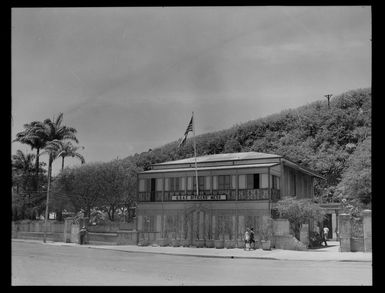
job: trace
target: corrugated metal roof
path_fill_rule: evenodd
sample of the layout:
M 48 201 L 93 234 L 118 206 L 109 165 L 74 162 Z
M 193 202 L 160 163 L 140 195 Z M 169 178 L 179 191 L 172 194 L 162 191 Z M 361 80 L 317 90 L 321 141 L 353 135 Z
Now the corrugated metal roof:
M 236 169 L 255 168 L 265 168 L 275 166 L 280 164 L 278 163 L 262 163 L 264 164 L 259 164 L 239 165 L 220 166 L 212 167 L 199 167 L 198 166 L 197 171 L 213 170 Z M 195 171 L 195 168 L 191 167 L 193 168 L 186 168 L 166 169 L 150 170 L 141 172 L 141 174 L 159 173 L 172 172 L 178 172 Z
M 196 158 L 197 159 L 197 163 L 210 162 L 224 161 L 239 160 L 253 159 L 274 158 L 280 158 L 281 156 L 273 154 L 262 153 L 258 152 L 241 152 L 239 153 L 231 153 L 219 154 L 200 156 Z M 195 158 L 193 156 L 192 158 L 188 158 L 179 160 L 164 162 L 165 163 L 153 164 L 156 165 L 161 165 L 180 164 L 195 163 Z

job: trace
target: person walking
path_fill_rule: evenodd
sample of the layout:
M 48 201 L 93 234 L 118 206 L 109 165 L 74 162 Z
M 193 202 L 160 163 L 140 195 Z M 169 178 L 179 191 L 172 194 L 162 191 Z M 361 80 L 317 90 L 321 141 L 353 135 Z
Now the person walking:
M 327 244 L 327 243 L 329 228 L 325 226 L 324 225 L 323 232 L 323 242 L 325 243 L 325 247 L 329 246 Z
M 245 250 L 250 250 L 250 235 L 249 228 L 246 228 L 245 237 L 244 236 L 245 240 L 244 238 L 245 244 Z
M 254 235 L 254 231 L 253 226 L 250 230 L 250 249 L 251 247 L 254 251 L 255 249 L 255 242 Z

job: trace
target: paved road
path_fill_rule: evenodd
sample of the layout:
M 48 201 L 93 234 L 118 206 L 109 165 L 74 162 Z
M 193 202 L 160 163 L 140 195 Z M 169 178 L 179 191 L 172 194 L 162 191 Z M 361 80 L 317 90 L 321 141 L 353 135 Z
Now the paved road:
M 304 261 L 293 261 L 250 259 L 231 259 L 160 255 L 154 254 L 132 253 L 117 251 L 93 249 L 82 247 L 55 246 L 36 243 L 12 242 L 12 285 L 153 285 L 372 285 L 372 267 L 370 262 L 344 262 L 328 261 L 324 262 Z

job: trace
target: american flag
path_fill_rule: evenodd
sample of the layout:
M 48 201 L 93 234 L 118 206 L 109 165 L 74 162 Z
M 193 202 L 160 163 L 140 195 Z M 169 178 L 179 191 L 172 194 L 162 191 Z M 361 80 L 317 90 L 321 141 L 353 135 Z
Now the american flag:
M 184 137 L 178 140 L 180 141 L 178 147 L 180 147 L 184 145 L 186 141 L 188 133 L 191 131 L 193 131 L 193 116 L 192 116 L 186 130 L 184 134 Z

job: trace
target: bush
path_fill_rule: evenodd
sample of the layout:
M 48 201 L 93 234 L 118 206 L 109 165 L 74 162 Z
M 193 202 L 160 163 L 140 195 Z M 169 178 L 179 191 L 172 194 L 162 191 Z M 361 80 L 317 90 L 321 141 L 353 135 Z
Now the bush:
M 322 222 L 325 214 L 324 210 L 311 200 L 309 199 L 302 199 L 298 200 L 294 198 L 287 198 L 277 202 L 277 211 L 280 217 L 289 220 L 292 229 L 295 237 L 299 240 L 300 229 L 302 224 L 307 224 L 312 221 L 318 222 Z
M 309 247 L 312 248 L 317 248 L 322 246 L 322 241 L 323 241 L 321 236 L 318 232 L 314 231 L 311 231 L 309 235 Z

